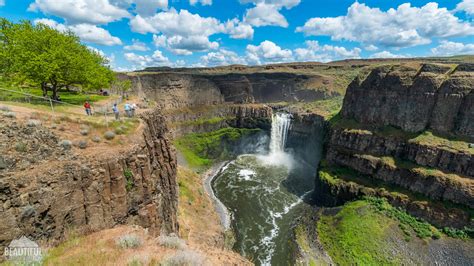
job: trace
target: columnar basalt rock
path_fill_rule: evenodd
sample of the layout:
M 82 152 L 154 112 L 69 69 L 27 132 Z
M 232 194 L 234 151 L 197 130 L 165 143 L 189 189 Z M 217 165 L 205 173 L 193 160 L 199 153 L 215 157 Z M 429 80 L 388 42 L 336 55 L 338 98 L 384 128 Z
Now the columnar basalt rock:
M 473 92 L 474 84 L 474 68 L 473 64 L 450 65 L 426 64 L 418 68 L 404 65 L 398 66 L 385 66 L 376 68 L 363 80 L 355 79 L 348 88 L 341 113 L 329 126 L 323 170 L 318 176 L 316 183 L 315 200 L 331 205 L 338 205 L 350 200 L 366 196 L 386 197 L 393 205 L 404 207 L 409 213 L 427 220 L 440 227 L 450 226 L 458 228 L 473 227 L 471 214 L 474 207 L 474 153 L 468 142 L 474 138 Z M 325 176 L 324 171 L 333 173 Z
M 168 132 L 165 120 L 159 109 L 143 114 L 143 136 L 141 141 L 124 152 L 97 155 L 93 158 L 77 156 L 70 151 L 64 151 L 57 144 L 50 141 L 37 148 L 31 148 L 31 154 L 47 149 L 51 151 L 24 170 L 20 170 L 21 165 L 12 164 L 6 169 L 0 170 L 0 207 L 2 214 L 0 218 L 0 241 L 1 251 L 10 241 L 23 235 L 39 240 L 59 240 L 63 238 L 67 230 L 75 230 L 79 232 L 95 231 L 124 223 L 137 224 L 145 227 L 155 234 L 178 232 L 177 213 L 178 196 L 176 179 L 177 169 L 176 153 L 168 138 Z M 38 127 L 32 130 L 37 130 L 41 133 L 29 132 L 35 137 L 55 135 L 44 128 Z M 15 141 L 9 141 L 2 147 L 6 154 Z M 0 132 L 2 134 L 8 134 L 10 127 L 24 128 L 24 126 L 15 124 Z M 50 132 L 45 135 L 43 131 Z
M 420 69 L 403 66 L 390 66 L 380 67 L 373 70 L 365 80 L 356 79 L 348 87 L 342 111 L 343 118 L 352 118 L 361 123 L 395 126 L 409 132 L 419 132 L 425 130 L 431 130 L 444 134 L 454 134 L 467 137 L 474 138 L 474 126 L 472 122 L 474 118 L 474 96 L 473 92 L 474 84 L 474 67 L 469 64 L 462 64 L 451 69 L 446 67 L 434 67 L 426 65 Z
M 154 101 L 160 106 L 169 109 L 173 109 L 215 105 L 225 103 L 245 104 L 256 103 L 312 101 L 333 95 L 321 89 L 331 82 L 323 76 L 315 75 L 304 75 L 289 73 L 263 73 L 241 74 L 208 74 L 174 73 L 137 73 L 119 76 L 123 79 L 129 78 L 133 83 L 132 87 L 135 93 Z
M 249 104 L 245 105 L 227 104 L 218 105 L 194 108 L 189 108 L 172 110 L 168 110 L 167 119 L 173 137 L 176 138 L 191 133 L 202 133 L 214 131 L 227 127 L 248 128 L 252 128 L 270 129 L 271 123 L 272 108 L 268 106 L 260 104 Z

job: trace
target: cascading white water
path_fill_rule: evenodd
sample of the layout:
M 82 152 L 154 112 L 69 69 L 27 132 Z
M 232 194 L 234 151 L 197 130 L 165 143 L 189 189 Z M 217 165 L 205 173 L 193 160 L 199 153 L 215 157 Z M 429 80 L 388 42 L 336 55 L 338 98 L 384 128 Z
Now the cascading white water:
M 274 113 L 272 116 L 271 141 L 270 139 L 270 154 L 282 153 L 284 150 L 287 137 L 289 128 L 291 123 L 291 115 L 287 113 Z

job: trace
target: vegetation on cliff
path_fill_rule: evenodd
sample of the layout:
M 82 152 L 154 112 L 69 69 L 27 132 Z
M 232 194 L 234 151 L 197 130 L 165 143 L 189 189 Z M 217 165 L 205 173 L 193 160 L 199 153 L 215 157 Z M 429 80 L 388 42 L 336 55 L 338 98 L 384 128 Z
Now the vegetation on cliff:
M 430 261 L 437 260 L 429 256 L 445 256 L 437 253 L 431 254 L 437 249 L 449 249 L 449 245 L 465 241 L 443 237 L 441 232 L 426 222 L 417 219 L 403 211 L 390 205 L 385 199 L 368 197 L 361 200 L 350 202 L 337 209 L 325 211 L 317 223 L 317 232 L 319 240 L 334 262 L 339 265 L 397 265 L 424 264 Z M 426 250 L 427 246 L 430 246 L 428 254 Z M 455 233 L 461 235 L 460 230 Z M 464 234 L 463 239 L 467 238 Z
M 385 249 L 386 236 L 389 235 L 389 232 L 396 222 L 382 214 L 375 212 L 368 202 L 364 201 L 357 201 L 346 204 L 335 216 L 327 215 L 323 215 L 320 219 L 318 223 L 317 229 L 320 240 L 323 246 L 335 263 L 342 265 L 378 265 L 399 264 L 396 258 L 391 258 Z
M 219 130 L 206 133 L 192 133 L 177 139 L 174 143 L 184 157 L 189 166 L 196 168 L 209 167 L 215 159 L 225 159 L 230 153 L 226 144 L 236 143 L 242 137 L 255 132 L 259 132 L 259 129 L 244 129 L 227 127 Z

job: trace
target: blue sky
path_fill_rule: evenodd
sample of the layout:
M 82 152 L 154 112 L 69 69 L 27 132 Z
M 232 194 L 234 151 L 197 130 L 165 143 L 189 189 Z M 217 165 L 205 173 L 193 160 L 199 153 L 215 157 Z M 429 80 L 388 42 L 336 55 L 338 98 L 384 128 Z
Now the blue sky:
M 0 15 L 14 21 L 25 19 L 48 25 L 62 31 L 70 30 L 77 34 L 86 45 L 98 50 L 110 59 L 112 67 L 117 70 L 140 69 L 149 66 L 210 66 L 234 64 L 246 64 L 250 65 L 297 61 L 314 61 L 325 62 L 350 58 L 375 58 L 429 56 L 445 56 L 461 54 L 474 54 L 474 0 L 440 0 L 436 2 L 423 1 L 337 0 L 0 0 Z

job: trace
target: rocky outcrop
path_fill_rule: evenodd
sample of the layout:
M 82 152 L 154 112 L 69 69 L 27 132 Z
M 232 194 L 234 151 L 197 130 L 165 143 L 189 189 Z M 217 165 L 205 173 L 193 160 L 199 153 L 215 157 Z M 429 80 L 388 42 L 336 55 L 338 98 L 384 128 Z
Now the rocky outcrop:
M 212 74 L 172 73 L 134 73 L 127 75 L 121 75 L 120 78 L 128 78 L 132 80 L 134 90 L 137 94 L 154 101 L 161 107 L 175 108 L 206 106 L 227 103 L 264 103 L 285 101 L 292 102 L 304 100 L 311 101 L 324 98 L 328 96 L 324 89 L 331 81 L 322 76 L 314 75 L 305 75 L 289 73 L 262 73 L 240 74 Z
M 342 111 L 343 118 L 352 118 L 361 123 L 395 126 L 409 132 L 417 132 L 428 130 L 443 134 L 458 135 L 474 139 L 474 91 L 474 66 L 467 64 L 463 64 L 452 69 L 446 66 L 425 65 L 420 69 L 404 66 L 386 66 L 377 68 L 371 72 L 367 78 L 362 81 L 358 79 L 354 80 L 348 87 Z
M 424 64 L 420 69 L 405 65 L 377 67 L 363 80 L 355 79 L 348 88 L 341 113 L 330 123 L 325 151 L 325 158 L 323 168 L 318 175 L 315 192 L 315 200 L 331 205 L 338 205 L 350 200 L 364 196 L 386 197 L 392 204 L 405 208 L 411 214 L 425 219 L 440 227 L 474 227 L 471 215 L 474 204 L 474 153 L 470 144 L 465 141 L 474 138 L 473 94 L 474 80 L 473 65 L 466 64 L 456 65 Z
M 387 184 L 395 185 L 426 196 L 434 200 L 442 200 L 462 204 L 474 209 L 474 180 L 463 178 L 459 176 L 446 174 L 442 172 L 423 168 L 419 168 L 415 165 L 401 166 L 396 162 L 385 162 L 393 158 L 380 158 L 368 155 L 355 154 L 342 151 L 330 147 L 326 155 L 326 159 L 329 164 L 345 167 L 356 170 L 357 172 L 370 177 L 376 180 L 380 180 Z
M 13 163 L 7 168 L 0 170 L 0 207 L 2 214 L 0 218 L 0 241 L 1 251 L 11 240 L 24 235 L 37 240 L 60 240 L 69 229 L 81 232 L 93 231 L 124 223 L 138 224 L 147 228 L 154 233 L 164 232 L 169 233 L 178 231 L 177 216 L 177 208 L 178 198 L 176 176 L 177 167 L 175 151 L 169 140 L 166 123 L 159 109 L 143 115 L 143 140 L 126 151 L 116 154 L 111 152 L 109 156 L 97 156 L 93 158 L 79 156 L 58 146 L 57 137 L 46 129 L 39 126 L 33 129 L 15 122 L 9 126 L 5 121 L 1 121 L 2 154 L 11 154 L 18 139 L 9 136 L 28 129 L 30 134 L 28 140 L 39 145 L 27 145 L 27 152 L 34 154 L 47 150 L 42 157 L 26 166 Z M 16 155 L 4 156 L 9 163 Z
M 444 171 L 458 174 L 470 178 L 474 178 L 474 157 L 471 152 L 456 150 L 442 146 L 422 144 L 399 137 L 387 136 L 380 135 L 370 131 L 364 130 L 355 130 L 336 128 L 332 128 L 328 145 L 336 148 L 355 151 L 355 153 L 368 154 L 381 157 L 386 156 L 395 157 L 404 160 L 411 161 L 421 166 L 436 168 Z
M 306 113 L 292 113 L 293 116 L 287 138 L 286 147 L 288 147 L 294 155 L 301 159 L 310 165 L 317 165 L 322 157 L 323 144 L 326 130 L 326 123 L 323 117 L 314 114 Z
M 322 177 L 324 171 L 320 171 L 317 179 L 314 193 L 315 199 L 318 204 L 322 204 L 326 206 L 338 206 L 352 200 L 358 199 L 365 196 L 380 197 L 386 198 L 392 205 L 403 208 L 412 215 L 423 219 L 441 228 L 447 227 L 462 228 L 467 227 L 474 228 L 474 224 L 470 212 L 462 208 L 450 207 L 445 206 L 442 202 L 421 200 L 411 197 L 399 192 L 392 192 L 382 187 L 372 187 L 361 184 L 355 181 L 349 181 L 341 179 L 333 180 L 329 180 Z
M 301 75 L 289 73 L 253 73 L 251 74 L 238 74 L 210 75 L 209 78 L 220 90 L 226 102 L 242 103 L 251 102 L 261 103 L 280 102 L 293 102 L 302 100 L 311 101 L 324 98 L 327 95 L 321 90 L 324 82 L 330 82 L 324 80 L 323 76 L 315 76 Z
M 223 103 L 224 99 L 218 87 L 213 83 L 204 77 L 186 74 L 160 73 L 158 74 L 142 74 L 131 75 L 127 76 L 132 82 L 132 87 L 135 93 L 150 100 L 155 101 L 159 107 L 170 109 L 190 107 L 207 106 Z
M 266 105 L 250 104 L 245 105 L 225 104 L 220 105 L 208 106 L 193 108 L 187 108 L 167 111 L 167 119 L 173 137 L 176 138 L 191 133 L 202 133 L 214 131 L 227 127 L 246 128 L 252 129 L 256 128 L 265 129 L 270 129 L 271 123 L 272 108 Z

